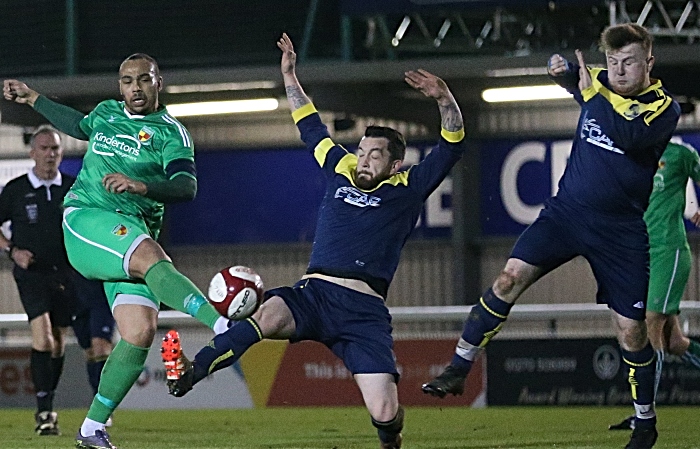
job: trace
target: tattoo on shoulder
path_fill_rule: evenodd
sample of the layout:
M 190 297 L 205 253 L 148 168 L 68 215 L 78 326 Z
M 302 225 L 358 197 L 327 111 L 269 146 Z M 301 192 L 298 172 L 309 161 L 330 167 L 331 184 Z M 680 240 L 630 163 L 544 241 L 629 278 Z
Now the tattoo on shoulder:
M 306 95 L 299 86 L 286 86 L 286 93 L 287 97 L 290 102 L 293 109 L 297 109 L 311 102 Z

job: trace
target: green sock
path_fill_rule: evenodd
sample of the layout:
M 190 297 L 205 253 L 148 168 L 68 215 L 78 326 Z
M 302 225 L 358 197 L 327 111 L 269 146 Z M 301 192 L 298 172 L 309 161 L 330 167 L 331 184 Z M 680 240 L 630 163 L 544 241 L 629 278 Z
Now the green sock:
M 166 260 L 161 260 L 152 266 L 145 275 L 144 280 L 153 293 L 162 303 L 182 312 L 194 317 L 211 329 L 221 316 L 208 302 L 200 290 L 186 277 L 176 270 L 172 263 Z
M 141 373 L 146 361 L 149 348 L 144 348 L 133 345 L 124 340 L 120 340 L 108 358 L 103 369 L 97 395 L 94 398 L 87 415 L 88 418 L 98 422 L 105 423 L 109 417 L 124 398 Z

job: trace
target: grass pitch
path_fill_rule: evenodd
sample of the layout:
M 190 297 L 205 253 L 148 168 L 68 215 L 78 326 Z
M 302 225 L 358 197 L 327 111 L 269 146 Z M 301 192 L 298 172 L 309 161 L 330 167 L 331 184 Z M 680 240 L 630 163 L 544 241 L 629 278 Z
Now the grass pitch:
M 109 430 L 113 441 L 120 449 L 200 448 L 205 449 L 307 449 L 378 449 L 378 441 L 366 411 L 358 407 L 337 408 L 276 408 L 245 410 L 190 410 L 144 411 L 120 410 L 115 416 L 115 426 Z M 607 425 L 622 419 L 630 412 L 630 408 L 492 407 L 486 409 L 409 407 L 406 411 L 404 449 L 458 449 L 582 448 L 591 449 L 624 448 L 629 438 L 629 432 L 607 430 Z M 70 448 L 74 446 L 74 437 L 86 410 L 59 410 L 59 421 L 63 434 L 59 437 L 41 437 L 33 434 L 33 411 L 28 409 L 0 409 L 0 449 Z M 655 449 L 700 449 L 700 407 L 661 407 L 658 411 L 660 436 Z

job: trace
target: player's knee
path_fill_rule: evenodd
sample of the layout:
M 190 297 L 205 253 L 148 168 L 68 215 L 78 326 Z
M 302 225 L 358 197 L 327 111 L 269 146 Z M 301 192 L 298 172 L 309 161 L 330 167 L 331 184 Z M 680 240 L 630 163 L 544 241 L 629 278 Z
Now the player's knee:
M 153 341 L 156 331 L 156 327 L 155 323 L 141 323 L 137 326 L 130 326 L 125 332 L 121 334 L 121 338 L 130 343 L 136 346 L 145 347 L 150 347 Z
M 150 268 L 158 262 L 162 260 L 173 261 L 165 252 L 161 246 L 155 241 L 153 239 L 147 238 L 141 242 L 133 252 L 129 259 L 128 264 L 129 274 L 140 279 L 144 277 Z
M 392 437 L 398 434 L 402 431 L 404 423 L 404 408 L 398 405 L 398 409 L 393 418 L 387 421 L 381 421 L 377 420 L 373 417 L 371 418 L 372 424 L 379 432 L 380 439 L 384 440 L 383 436 L 390 441 Z
M 295 327 L 293 315 L 288 307 L 282 298 L 278 296 L 273 296 L 264 302 L 252 317 L 258 324 L 263 334 L 266 338 L 275 337 L 285 337 L 289 335 L 294 331 Z
M 494 292 L 497 296 L 502 297 L 507 296 L 512 293 L 517 284 L 522 281 L 520 280 L 517 272 L 513 270 L 504 269 L 495 280 L 493 287 Z
M 618 330 L 618 340 L 621 347 L 626 350 L 632 352 L 642 351 L 649 343 L 647 336 L 646 326 L 643 321 L 637 321 L 638 324 L 627 326 Z

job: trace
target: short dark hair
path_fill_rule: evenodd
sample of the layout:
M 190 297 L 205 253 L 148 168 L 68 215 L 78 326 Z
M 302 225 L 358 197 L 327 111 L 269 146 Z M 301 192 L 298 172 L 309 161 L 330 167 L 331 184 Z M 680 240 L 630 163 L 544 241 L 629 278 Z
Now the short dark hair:
M 29 140 L 29 144 L 32 149 L 37 136 L 44 134 L 54 134 L 59 137 L 59 141 L 61 140 L 61 136 L 57 129 L 51 126 L 47 125 L 41 125 L 32 133 Z
M 159 76 L 160 74 L 159 70 L 159 66 L 156 60 L 151 56 L 144 53 L 135 53 L 125 58 L 122 62 L 120 66 L 124 64 L 125 62 L 135 60 L 146 60 L 154 66 L 155 74 Z
M 647 54 L 651 51 L 652 43 L 653 39 L 651 34 L 643 27 L 634 23 L 626 23 L 624 24 L 614 25 L 606 28 L 601 35 L 601 39 L 600 43 L 601 47 L 604 51 L 611 51 L 618 50 L 627 45 L 634 43 L 639 43 Z
M 364 137 L 385 137 L 388 141 L 388 150 L 392 160 L 404 160 L 406 149 L 406 143 L 402 134 L 398 131 L 392 128 L 381 126 L 370 125 L 366 128 Z

